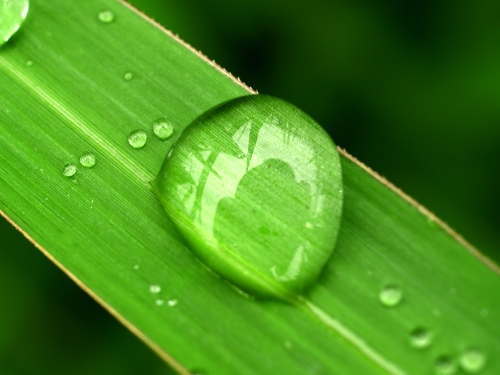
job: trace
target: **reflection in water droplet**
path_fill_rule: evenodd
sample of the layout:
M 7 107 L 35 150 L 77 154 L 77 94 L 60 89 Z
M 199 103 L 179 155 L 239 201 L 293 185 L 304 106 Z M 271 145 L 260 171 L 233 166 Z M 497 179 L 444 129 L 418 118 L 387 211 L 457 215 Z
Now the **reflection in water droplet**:
M 463 352 L 459 359 L 459 363 L 462 369 L 467 373 L 478 373 L 483 370 L 486 364 L 486 356 L 483 352 L 478 349 L 474 348 L 470 348 Z
M 9 40 L 18 30 L 25 19 L 27 15 L 29 7 L 29 0 L 0 0 L 0 46 Z
M 410 337 L 411 343 L 413 347 L 421 349 L 429 347 L 432 343 L 433 339 L 433 336 L 431 332 L 425 328 L 421 327 L 416 327 L 411 333 Z
M 124 79 L 127 81 L 129 81 L 133 79 L 133 73 L 131 72 L 126 72 L 124 75 Z
M 136 149 L 142 148 L 146 144 L 147 138 L 147 134 L 142 130 L 136 130 L 132 132 L 131 132 L 128 137 L 128 141 L 131 146 Z
M 26 66 L 33 66 L 34 62 L 32 60 L 28 60 L 27 62 L 26 60 Z
M 108 10 L 105 10 L 98 13 L 98 19 L 103 23 L 109 24 L 110 23 L 114 21 L 115 17 L 115 16 L 113 12 Z
M 154 294 L 156 294 L 160 292 L 161 291 L 161 287 L 158 285 L 154 284 L 149 287 L 149 291 Z
M 294 346 L 292 344 L 291 342 L 287 340 L 284 344 L 285 348 L 290 349 Z
M 401 301 L 403 297 L 402 291 L 397 285 L 389 284 L 382 288 L 379 294 L 379 301 L 385 306 L 390 307 L 394 307 L 398 305 Z
M 66 164 L 63 169 L 63 175 L 67 177 L 71 177 L 75 175 L 77 171 L 77 167 L 75 165 L 71 164 Z
M 164 117 L 160 117 L 162 118 L 159 118 L 153 122 L 153 131 L 156 136 L 161 140 L 165 140 L 169 138 L 173 133 L 174 128 L 172 124 Z
M 436 361 L 434 369 L 434 374 L 437 375 L 452 375 L 456 373 L 458 367 L 456 361 L 452 358 L 448 356 L 440 356 Z
M 134 270 L 139 270 L 140 266 L 137 264 L 136 263 L 133 267 Z
M 96 163 L 96 159 L 95 155 L 91 153 L 86 153 L 88 154 L 85 154 L 80 157 L 80 163 L 83 167 L 88 168 L 89 168 L 93 167 Z
M 227 279 L 240 289 L 257 295 L 291 299 L 314 282 L 333 251 L 339 225 L 342 204 L 340 160 L 335 146 L 327 134 L 309 116 L 283 100 L 261 95 L 252 95 L 233 100 L 216 107 L 197 118 L 186 128 L 172 148 L 173 152 L 165 161 L 155 183 L 156 192 L 165 209 L 188 243 L 192 251 L 213 270 Z
M 173 307 L 177 305 L 178 304 L 178 300 L 176 299 L 172 299 L 168 300 L 168 306 Z
M 164 305 L 164 300 L 162 299 L 157 299 L 156 298 L 155 303 L 157 306 L 161 306 Z

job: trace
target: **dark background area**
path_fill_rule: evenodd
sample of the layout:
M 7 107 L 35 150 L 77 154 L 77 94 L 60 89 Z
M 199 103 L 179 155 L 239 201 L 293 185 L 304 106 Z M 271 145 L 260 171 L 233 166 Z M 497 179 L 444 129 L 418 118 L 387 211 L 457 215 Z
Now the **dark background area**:
M 500 95 L 500 1 L 431 0 L 413 1 L 379 0 L 243 0 L 131 0 L 133 4 L 261 93 L 273 95 L 289 101 L 307 112 L 327 130 L 337 144 L 388 179 L 436 214 L 492 259 L 500 262 Z M 0 283 L 4 286 L 0 291 L 0 374 L 29 374 L 165 374 L 169 371 L 156 356 L 75 285 L 7 223 L 1 220 Z

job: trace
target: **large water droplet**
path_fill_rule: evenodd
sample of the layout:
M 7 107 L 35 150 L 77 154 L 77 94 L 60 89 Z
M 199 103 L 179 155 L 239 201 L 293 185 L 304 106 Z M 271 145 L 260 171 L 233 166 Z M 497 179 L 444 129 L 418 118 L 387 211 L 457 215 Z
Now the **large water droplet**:
M 113 22 L 115 18 L 115 16 L 113 12 L 109 10 L 106 10 L 99 12 L 97 16 L 100 22 L 108 24 Z
M 142 148 L 146 144 L 147 138 L 147 134 L 142 130 L 136 130 L 132 132 L 131 132 L 128 137 L 128 141 L 131 146 L 136 149 Z
M 478 373 L 485 367 L 486 361 L 486 356 L 483 352 L 478 349 L 474 348 L 470 348 L 463 352 L 459 359 L 459 363 L 461 367 L 465 372 L 470 373 Z
M 431 332 L 425 328 L 421 327 L 417 327 L 411 332 L 410 337 L 411 345 L 416 348 L 421 349 L 429 347 L 432 344 L 433 338 L 432 332 Z
M 402 290 L 398 286 L 393 284 L 385 285 L 381 290 L 379 294 L 379 301 L 385 306 L 390 307 L 394 307 L 398 305 L 401 301 L 403 297 Z
M 77 171 L 77 167 L 75 165 L 71 164 L 66 164 L 63 169 L 63 175 L 67 177 L 71 177 L 75 175 Z
M 452 375 L 456 373 L 458 367 L 456 362 L 452 357 L 446 356 L 441 356 L 436 360 L 434 370 L 435 375 Z
M 342 201 L 341 189 L 342 185 L 340 160 L 335 146 L 329 137 L 310 117 L 290 104 L 276 98 L 259 95 L 253 95 L 226 102 L 203 114 L 187 127 L 173 147 L 173 151 L 165 161 L 155 182 L 156 192 L 165 209 L 184 237 L 194 253 L 212 269 L 241 289 L 259 296 L 293 299 L 315 281 L 334 248 L 340 221 Z
M 92 168 L 96 163 L 96 159 L 95 155 L 91 153 L 89 153 L 82 155 L 80 158 L 80 163 L 83 167 L 88 168 Z
M 17 32 L 27 15 L 29 7 L 29 0 L 0 0 L 0 46 L 9 40 L 13 34 Z
M 156 136 L 161 140 L 165 140 L 169 138 L 173 133 L 174 128 L 170 121 L 169 121 L 164 117 L 160 117 L 162 118 L 159 118 L 153 122 L 153 131 Z

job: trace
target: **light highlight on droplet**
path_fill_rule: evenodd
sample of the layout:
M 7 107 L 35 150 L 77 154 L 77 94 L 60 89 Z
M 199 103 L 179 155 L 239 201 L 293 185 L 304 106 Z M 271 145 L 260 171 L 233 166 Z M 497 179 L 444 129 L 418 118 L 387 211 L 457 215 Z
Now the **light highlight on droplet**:
M 126 72 L 123 77 L 126 81 L 129 81 L 133 79 L 133 77 L 134 77 L 132 72 Z
M 158 285 L 154 284 L 149 287 L 149 291 L 154 294 L 158 294 L 161 290 L 161 287 Z
M 26 17 L 29 9 L 29 0 L 0 0 L 0 46 L 9 40 L 19 29 Z

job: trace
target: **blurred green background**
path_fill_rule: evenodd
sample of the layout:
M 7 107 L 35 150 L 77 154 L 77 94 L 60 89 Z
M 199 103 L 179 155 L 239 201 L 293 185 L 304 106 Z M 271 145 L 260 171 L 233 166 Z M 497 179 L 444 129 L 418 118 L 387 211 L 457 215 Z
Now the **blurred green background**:
M 211 0 L 131 0 L 133 4 L 261 93 L 277 96 L 296 104 L 323 125 L 337 144 L 387 178 L 436 214 L 492 259 L 500 262 L 500 84 L 500 2 L 495 0 L 476 2 L 457 0 L 398 1 L 394 0 Z M 0 374 L 107 374 L 166 374 L 170 372 L 156 356 L 75 285 L 7 223 L 0 221 L 0 281 L 4 286 L 0 291 Z

